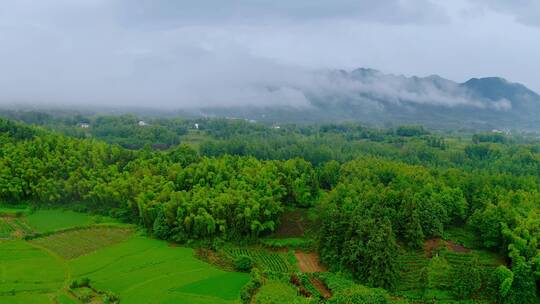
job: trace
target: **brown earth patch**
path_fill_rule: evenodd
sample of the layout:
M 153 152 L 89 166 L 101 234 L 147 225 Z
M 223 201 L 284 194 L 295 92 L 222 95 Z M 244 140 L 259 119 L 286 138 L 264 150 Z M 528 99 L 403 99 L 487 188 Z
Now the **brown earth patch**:
M 469 253 L 472 251 L 471 250 L 465 247 L 450 240 L 451 241 L 446 241 L 439 238 L 433 238 L 435 239 L 430 239 L 425 241 L 424 246 L 424 250 L 426 257 L 430 258 L 433 256 L 433 252 L 438 249 L 444 247 L 445 247 L 449 250 L 460 253 Z
M 304 222 L 304 210 L 295 210 L 293 211 L 288 211 L 284 212 L 280 219 L 280 224 L 277 230 L 274 235 L 274 236 L 279 238 L 298 237 L 304 236 L 305 227 Z
M 426 256 L 426 257 L 431 258 L 433 254 L 433 251 L 444 246 L 443 243 L 443 242 L 440 238 L 436 238 L 434 239 L 430 239 L 425 241 L 424 244 L 424 252 Z
M 452 241 L 447 241 L 446 243 L 446 247 L 450 250 L 455 252 L 464 253 L 470 253 L 471 251 L 470 249 L 466 248 L 462 245 L 455 243 Z
M 317 253 L 308 253 L 300 251 L 297 251 L 294 253 L 297 260 L 300 271 L 307 273 L 323 272 L 327 271 L 326 267 L 322 266 L 320 262 L 319 257 Z
M 311 277 L 310 280 L 312 284 L 320 293 L 323 297 L 324 299 L 328 299 L 332 297 L 332 293 L 331 292 L 328 288 L 320 279 Z

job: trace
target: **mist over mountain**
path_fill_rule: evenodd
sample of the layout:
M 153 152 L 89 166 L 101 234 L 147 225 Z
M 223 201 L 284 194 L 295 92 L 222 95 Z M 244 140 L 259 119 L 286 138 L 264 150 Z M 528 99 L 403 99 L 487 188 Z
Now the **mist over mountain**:
M 302 94 L 309 103 L 273 106 L 266 105 L 231 107 L 215 107 L 199 109 L 199 114 L 211 116 L 224 116 L 266 121 L 285 122 L 341 121 L 348 120 L 360 121 L 377 125 L 411 123 L 422 124 L 437 128 L 456 127 L 535 129 L 540 128 L 540 95 L 521 84 L 497 77 L 473 78 L 463 83 L 459 83 L 436 75 L 423 77 L 388 74 L 372 69 L 360 68 L 352 71 L 334 70 L 314 73 L 309 81 L 277 87 L 267 86 L 269 92 L 283 90 Z

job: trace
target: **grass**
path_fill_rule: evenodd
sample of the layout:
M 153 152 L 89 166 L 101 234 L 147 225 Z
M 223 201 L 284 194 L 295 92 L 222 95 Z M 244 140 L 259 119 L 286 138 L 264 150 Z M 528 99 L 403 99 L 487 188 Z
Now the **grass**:
M 306 303 L 310 303 L 309 299 L 302 297 L 297 295 L 297 290 L 290 285 L 286 283 L 279 281 L 269 281 L 260 288 L 254 299 L 254 304 L 270 304 L 293 303 L 297 304 Z
M 0 242 L 0 303 L 50 303 L 50 295 L 61 289 L 66 278 L 66 269 L 61 261 L 45 251 L 38 249 L 23 241 L 18 240 L 14 241 Z
M 83 229 L 56 233 L 30 241 L 16 240 L 0 241 L 0 303 L 65 304 L 81 303 L 68 293 L 68 287 L 73 280 L 88 278 L 95 290 L 111 292 L 120 297 L 122 303 L 189 303 L 200 304 L 204 303 L 227 304 L 239 303 L 240 289 L 249 281 L 249 274 L 223 271 L 195 258 L 191 248 L 171 247 L 165 242 L 140 236 L 125 237 L 130 235 L 125 228 L 118 228 L 103 226 L 94 226 Z M 77 215 L 59 225 L 37 226 L 42 229 L 59 229 L 74 224 L 78 225 L 87 218 Z M 65 212 L 47 213 L 49 219 Z M 76 292 L 84 293 L 82 289 Z
M 193 249 L 178 247 L 170 247 L 164 242 L 141 237 L 135 237 L 128 240 L 70 261 L 69 262 L 73 278 L 87 277 L 92 281 L 92 286 L 100 290 L 108 290 L 119 296 L 122 303 L 232 303 L 239 298 L 240 289 L 249 279 L 248 274 L 224 272 L 193 257 Z
M 78 258 L 67 261 L 44 250 L 34 247 L 30 243 L 19 240 L 0 243 L 0 303 L 53 303 L 53 299 L 58 303 L 75 303 L 73 299 L 65 293 L 65 288 L 72 280 L 86 277 L 90 279 L 93 287 L 99 290 L 110 291 L 121 297 L 121 303 L 206 303 L 227 304 L 236 303 L 242 286 L 249 280 L 249 275 L 242 273 L 234 273 L 222 271 L 194 258 L 192 248 L 170 247 L 164 242 L 137 236 L 130 239 L 107 247 Z
M 265 246 L 281 249 L 281 248 L 294 249 L 303 249 L 307 250 L 311 249 L 315 247 L 315 240 L 308 238 L 296 237 L 293 238 L 279 238 L 281 239 L 274 238 L 270 238 L 260 239 L 260 243 Z
M 122 241 L 128 238 L 131 234 L 131 230 L 126 228 L 98 227 L 94 227 L 96 228 L 73 230 L 54 234 L 44 237 L 32 240 L 31 243 L 45 248 L 57 254 L 65 259 L 71 259 L 97 250 Z
M 38 210 L 26 217 L 28 224 L 37 232 L 47 232 L 77 226 L 82 226 L 94 224 L 100 222 L 114 222 L 114 220 L 106 217 L 99 217 L 77 212 L 64 210 L 58 210 L 54 209 L 52 210 Z
M 30 209 L 28 206 L 24 205 L 0 205 L 0 216 L 18 217 L 30 213 Z
M 9 224 L 8 225 L 7 219 L 1 218 L 0 219 L 0 239 L 3 239 L 10 238 L 13 231 L 14 231 L 13 227 Z

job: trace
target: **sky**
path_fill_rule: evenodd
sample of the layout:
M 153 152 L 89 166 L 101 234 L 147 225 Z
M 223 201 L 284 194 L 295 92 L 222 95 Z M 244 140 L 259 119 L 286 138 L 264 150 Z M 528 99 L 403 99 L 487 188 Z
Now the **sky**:
M 1 0 L 0 5 L 0 104 L 40 104 L 147 106 L 169 108 L 233 105 L 289 105 L 302 106 L 308 103 L 300 88 L 320 86 L 312 73 L 337 69 L 352 70 L 359 67 L 368 67 L 395 74 L 426 76 L 436 74 L 462 83 L 472 77 L 499 76 L 540 91 L 540 59 L 540 0 L 380 0 L 376 1 L 360 0 L 197 0 Z

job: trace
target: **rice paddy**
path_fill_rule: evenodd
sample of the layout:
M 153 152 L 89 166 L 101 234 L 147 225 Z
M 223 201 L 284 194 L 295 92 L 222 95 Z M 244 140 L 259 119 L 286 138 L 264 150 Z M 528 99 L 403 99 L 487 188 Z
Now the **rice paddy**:
M 241 289 L 249 279 L 249 274 L 223 271 L 195 258 L 192 249 L 181 247 L 171 247 L 168 243 L 138 235 L 128 226 L 116 224 L 110 225 L 95 225 L 91 216 L 68 212 L 67 211 L 40 211 L 20 220 L 15 229 L 13 221 L 0 220 L 0 232 L 7 234 L 17 230 L 30 229 L 34 232 L 59 231 L 27 241 L 17 238 L 0 240 L 0 303 L 48 304 L 53 303 L 69 304 L 76 303 L 106 303 L 105 299 L 110 295 L 120 298 L 121 303 L 208 303 L 224 304 L 238 303 Z M 72 282 L 88 280 L 90 285 L 75 289 Z M 46 219 L 52 220 L 64 216 L 68 218 L 49 224 Z

